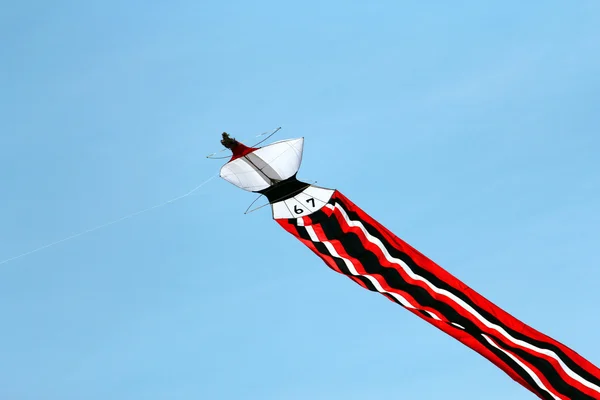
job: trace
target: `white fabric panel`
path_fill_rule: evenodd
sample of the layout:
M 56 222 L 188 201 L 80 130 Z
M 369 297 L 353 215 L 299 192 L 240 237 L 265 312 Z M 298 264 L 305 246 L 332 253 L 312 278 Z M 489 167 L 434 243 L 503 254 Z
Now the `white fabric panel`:
M 334 190 L 322 188 L 314 186 L 310 186 L 295 196 L 284 201 L 276 202 L 271 205 L 274 219 L 279 219 L 300 218 L 311 214 L 319 210 L 325 206 L 334 193 Z
M 254 192 L 262 190 L 281 180 L 289 178 L 299 171 L 302 157 L 304 138 L 279 141 L 258 149 L 251 153 L 245 156 L 232 161 L 226 164 L 221 168 L 220 176 L 224 179 L 238 187 L 245 190 Z
M 225 180 L 242 189 L 249 191 L 259 191 L 270 186 L 268 179 L 262 174 L 257 171 L 242 158 L 239 158 L 226 164 L 221 168 L 220 175 Z
M 298 172 L 302 159 L 304 138 L 297 139 L 293 139 L 276 142 L 257 150 L 252 154 L 260 158 L 267 164 L 279 175 L 281 180 L 287 179 Z

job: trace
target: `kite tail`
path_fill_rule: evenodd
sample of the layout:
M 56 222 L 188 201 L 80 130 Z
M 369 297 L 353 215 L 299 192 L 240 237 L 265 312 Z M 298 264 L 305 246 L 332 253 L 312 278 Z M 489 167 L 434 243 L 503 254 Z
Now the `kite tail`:
M 335 191 L 328 203 L 318 211 L 302 218 L 280 219 L 276 220 L 283 228 L 296 237 L 322 259 L 333 270 L 346 276 L 364 288 L 381 294 L 415 314 L 480 354 L 505 372 L 514 380 L 542 399 L 559 400 L 600 400 L 600 369 L 563 344 L 528 326 L 489 301 L 395 235 L 363 211 L 340 192 Z

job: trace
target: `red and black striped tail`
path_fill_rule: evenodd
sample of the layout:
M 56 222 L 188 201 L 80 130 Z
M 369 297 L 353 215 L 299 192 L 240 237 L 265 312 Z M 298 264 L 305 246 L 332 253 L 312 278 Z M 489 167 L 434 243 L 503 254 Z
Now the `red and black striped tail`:
M 295 236 L 321 258 L 332 270 L 345 275 L 366 289 L 380 293 L 445 332 L 488 359 L 516 381 L 543 399 L 558 400 L 573 400 L 600 399 L 600 369 L 563 344 L 531 328 L 490 302 L 402 240 L 368 215 L 337 190 L 327 205 L 318 211 L 302 218 L 276 220 L 282 227 Z

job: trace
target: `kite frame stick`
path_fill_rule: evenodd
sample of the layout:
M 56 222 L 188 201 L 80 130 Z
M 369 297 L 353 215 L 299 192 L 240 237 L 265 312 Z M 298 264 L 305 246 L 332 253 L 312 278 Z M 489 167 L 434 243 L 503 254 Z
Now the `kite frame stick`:
M 260 137 L 265 135 L 269 135 L 267 137 L 249 147 L 254 147 L 258 145 L 263 143 L 274 135 L 280 130 L 281 130 L 281 127 L 279 127 L 273 130 L 261 133 L 253 137 Z M 206 158 L 213 159 L 227 159 L 231 158 L 230 156 L 216 157 L 214 157 L 215 155 L 224 151 L 229 150 L 227 149 L 222 149 L 218 151 L 210 154 L 206 156 Z

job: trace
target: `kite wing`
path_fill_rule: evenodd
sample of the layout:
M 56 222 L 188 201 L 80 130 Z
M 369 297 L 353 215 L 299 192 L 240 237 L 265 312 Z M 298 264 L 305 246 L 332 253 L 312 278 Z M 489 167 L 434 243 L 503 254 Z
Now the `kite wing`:
M 234 154 L 231 161 L 227 163 L 221 168 L 220 175 L 223 179 L 246 191 L 260 192 L 275 184 L 295 176 L 299 170 L 302 159 L 304 139 L 299 139 L 283 140 L 258 149 L 254 149 L 248 148 L 240 151 L 240 155 Z

